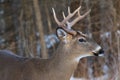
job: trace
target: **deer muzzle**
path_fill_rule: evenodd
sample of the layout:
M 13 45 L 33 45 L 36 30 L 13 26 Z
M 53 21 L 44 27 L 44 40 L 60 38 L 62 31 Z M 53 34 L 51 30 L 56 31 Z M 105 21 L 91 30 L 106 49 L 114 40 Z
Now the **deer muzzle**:
M 104 56 L 104 51 L 101 47 L 97 47 L 96 50 L 93 51 L 93 54 L 96 56 Z

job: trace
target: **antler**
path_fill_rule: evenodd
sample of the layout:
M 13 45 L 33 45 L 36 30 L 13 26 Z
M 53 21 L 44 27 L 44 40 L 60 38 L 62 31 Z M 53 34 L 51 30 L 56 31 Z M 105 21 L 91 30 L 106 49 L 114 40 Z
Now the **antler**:
M 64 13 L 63 11 L 63 16 L 64 20 L 60 22 L 57 18 L 56 15 L 54 8 L 52 8 L 53 12 L 53 15 L 55 20 L 59 27 L 61 27 L 67 32 L 73 35 L 76 35 L 77 32 L 70 28 L 77 23 L 79 21 L 89 14 L 91 10 L 87 11 L 84 15 L 80 15 L 80 12 L 81 6 L 79 7 L 72 13 L 70 11 L 70 7 L 68 7 L 68 15 L 66 18 Z M 76 17 L 78 18 L 76 18 L 71 22 L 68 21 L 71 19 L 74 15 L 75 17 L 76 12 L 78 16 Z

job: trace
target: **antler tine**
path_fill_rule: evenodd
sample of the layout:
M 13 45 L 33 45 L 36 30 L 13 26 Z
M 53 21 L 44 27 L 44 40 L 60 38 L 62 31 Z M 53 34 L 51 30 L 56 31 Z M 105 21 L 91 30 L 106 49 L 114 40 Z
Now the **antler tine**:
M 69 5 L 68 8 L 68 14 L 71 14 Z
M 72 26 L 85 17 L 91 12 L 91 9 L 84 14 L 85 15 L 80 15 L 80 12 L 78 12 L 78 17 L 69 24 Z
M 68 29 L 72 29 L 71 28 L 69 24 L 69 21 L 66 21 L 67 27 Z M 64 12 L 62 12 L 64 20 L 66 18 Z
M 60 27 L 61 23 L 57 18 L 56 15 L 54 8 L 52 8 L 54 18 L 56 22 Z
M 64 20 L 66 18 L 64 12 L 62 12 Z
M 72 13 L 70 12 L 70 8 L 68 6 L 68 16 L 61 22 L 64 24 L 71 18 L 80 10 L 81 6 L 79 7 Z

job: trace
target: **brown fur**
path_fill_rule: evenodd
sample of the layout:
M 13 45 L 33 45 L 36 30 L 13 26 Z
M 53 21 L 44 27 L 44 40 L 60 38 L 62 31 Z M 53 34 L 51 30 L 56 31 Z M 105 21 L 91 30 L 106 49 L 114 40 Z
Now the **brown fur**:
M 1 50 L 0 53 L 0 80 L 69 80 L 71 76 L 74 72 L 75 68 L 76 69 L 78 62 L 74 60 L 77 58 L 77 57 L 85 55 L 84 57 L 89 56 L 93 56 L 92 50 L 93 50 L 98 46 L 92 39 L 88 38 L 86 38 L 87 43 L 80 43 L 79 40 L 80 37 L 84 37 L 83 36 L 79 34 L 75 37 L 71 37 L 71 35 L 67 35 L 66 37 L 67 43 L 64 42 L 64 40 L 62 40 L 58 48 L 55 53 L 55 55 L 48 59 L 32 58 L 26 58 L 18 56 L 11 52 L 6 50 Z M 68 37 L 70 38 L 67 38 Z

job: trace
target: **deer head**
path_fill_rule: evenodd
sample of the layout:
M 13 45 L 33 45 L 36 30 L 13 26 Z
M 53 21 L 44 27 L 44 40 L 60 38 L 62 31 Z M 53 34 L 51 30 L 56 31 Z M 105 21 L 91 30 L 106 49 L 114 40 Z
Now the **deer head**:
M 68 51 L 68 52 L 73 54 L 74 56 L 71 57 L 73 58 L 77 57 L 76 60 L 77 61 L 79 61 L 80 58 L 88 56 L 100 56 L 98 55 L 103 53 L 103 50 L 101 48 L 89 35 L 85 34 L 84 34 L 80 31 L 76 31 L 71 28 L 76 24 L 76 23 L 84 18 L 89 14 L 91 10 L 88 10 L 84 15 L 80 15 L 80 12 L 81 6 L 79 7 L 72 13 L 71 14 L 69 6 L 68 8 L 68 16 L 66 17 L 63 11 L 63 16 L 64 20 L 60 22 L 57 18 L 56 15 L 54 8 L 52 8 L 53 12 L 54 18 L 59 27 L 57 29 L 56 33 L 58 37 L 64 45 L 65 50 Z M 71 18 L 75 17 L 77 18 L 73 19 L 75 20 L 69 21 Z

